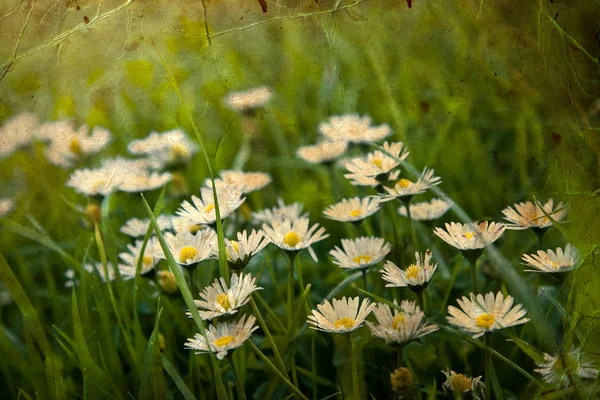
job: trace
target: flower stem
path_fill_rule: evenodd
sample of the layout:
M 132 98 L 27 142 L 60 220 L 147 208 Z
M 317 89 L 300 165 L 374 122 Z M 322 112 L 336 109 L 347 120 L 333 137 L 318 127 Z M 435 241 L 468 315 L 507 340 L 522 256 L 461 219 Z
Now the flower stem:
M 424 290 L 418 290 L 420 291 L 416 291 L 416 293 L 419 305 L 422 311 L 426 314 L 426 305 L 424 295 Z
M 347 337 L 350 351 L 350 356 L 352 373 L 353 395 L 349 397 L 355 400 L 359 400 L 361 398 L 360 393 L 359 383 L 358 376 L 358 370 L 356 350 L 354 343 L 352 339 L 351 334 L 349 334 L 345 337 Z
M 362 272 L 364 284 L 364 289 L 368 291 L 368 287 L 367 272 L 367 268 L 363 268 L 361 272 Z
M 415 251 L 418 252 L 418 244 L 417 237 L 412 217 L 410 209 L 410 201 L 412 200 L 412 196 L 409 196 L 405 198 L 401 198 L 402 203 L 405 205 L 406 210 L 410 228 L 411 236 L 411 240 Z
M 472 281 L 473 283 L 474 293 L 478 294 L 479 293 L 477 281 L 477 260 L 473 261 L 469 261 L 471 270 Z
M 474 291 L 477 295 L 479 292 L 477 282 L 477 262 L 483 253 L 483 249 L 472 249 L 470 250 L 462 250 L 463 257 L 469 262 L 471 268 L 471 272 Z
M 485 399 L 491 399 L 491 395 L 492 377 L 492 361 L 491 356 L 488 345 L 489 345 L 489 339 L 484 335 L 485 353 L 485 375 L 486 379 L 485 390 Z
M 235 367 L 233 357 L 233 353 L 229 352 L 227 356 L 229 363 L 234 374 L 236 387 L 237 392 L 239 400 L 246 400 L 246 396 L 245 394 L 243 382 L 241 380 L 236 368 Z
M 293 320 L 293 315 L 294 293 L 294 267 L 296 254 L 290 255 L 288 253 L 290 262 L 290 268 L 288 278 L 288 285 L 287 302 L 288 324 L 288 330 L 291 331 Z

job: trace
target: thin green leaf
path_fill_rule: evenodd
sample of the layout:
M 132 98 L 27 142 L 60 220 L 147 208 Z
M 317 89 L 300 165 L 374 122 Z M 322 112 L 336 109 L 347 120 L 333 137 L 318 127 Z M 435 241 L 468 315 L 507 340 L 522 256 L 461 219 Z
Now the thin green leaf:
M 186 384 L 177 371 L 166 357 L 162 356 L 161 358 L 163 367 L 167 373 L 173 380 L 180 392 L 186 400 L 197 400 L 193 394 Z

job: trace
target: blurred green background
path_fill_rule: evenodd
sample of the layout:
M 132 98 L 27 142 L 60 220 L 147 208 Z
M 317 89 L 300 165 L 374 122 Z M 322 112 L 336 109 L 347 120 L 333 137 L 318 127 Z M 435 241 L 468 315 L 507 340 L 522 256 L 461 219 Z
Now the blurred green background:
M 258 133 L 251 139 L 252 153 L 244 169 L 270 172 L 275 181 L 259 194 L 252 194 L 248 204 L 254 209 L 274 205 L 277 197 L 301 202 L 335 237 L 316 246 L 323 264 L 305 266 L 306 281 L 316 286 L 315 303 L 343 278 L 326 260 L 326 253 L 346 232 L 339 224 L 319 218 L 322 209 L 343 195 L 368 193 L 355 189 L 339 180 L 331 183 L 323 167 L 313 167 L 294 157 L 296 147 L 316 142 L 318 124 L 332 115 L 354 112 L 371 115 L 376 124 L 388 123 L 394 131 L 393 139 L 403 141 L 411 152 L 409 162 L 420 170 L 427 165 L 443 178 L 442 189 L 474 219 L 500 219 L 503 207 L 524 200 L 555 198 L 568 204 L 571 212 L 562 232 L 554 228 L 545 239 L 545 249 L 572 243 L 580 250 L 584 262 L 569 286 L 575 300 L 568 312 L 586 338 L 585 348 L 599 356 L 598 311 L 600 300 L 597 253 L 600 242 L 600 63 L 600 1 L 413 1 L 410 9 L 405 1 L 266 1 L 267 13 L 263 13 L 259 2 L 234 0 L 178 1 L 10 1 L 0 4 L 0 122 L 23 110 L 37 114 L 42 122 L 65 118 L 110 128 L 114 136 L 111 146 L 89 163 L 125 152 L 126 145 L 133 139 L 182 126 L 193 137 L 192 127 L 164 67 L 168 68 L 207 143 L 217 169 L 230 168 L 245 136 L 241 118 L 222 103 L 226 93 L 265 84 L 274 89 L 274 97 L 257 115 Z M 82 260 L 92 234 L 80 225 L 80 218 L 62 198 L 81 205 L 86 201 L 63 185 L 69 173 L 46 163 L 40 146 L 0 161 L 0 197 L 17 196 L 18 208 L 8 218 L 26 225 L 30 214 L 65 251 Z M 0 248 L 32 301 L 49 335 L 56 335 L 52 325 L 70 333 L 71 293 L 61 288 L 66 267 L 56 253 L 1 227 Z M 3 366 L 2 385 L 14 397 L 18 386 L 30 393 L 37 388 L 18 365 L 12 346 L 24 346 L 27 341 L 16 306 L 2 308 L 3 340 L 0 362 Z M 118 193 L 111 201 L 113 216 L 107 229 L 115 235 L 106 240 L 121 252 L 128 240 L 115 232 L 127 218 L 146 215 L 138 197 Z M 536 238 L 528 232 L 506 232 L 501 250 L 523 279 L 527 278 L 518 264 L 521 253 L 529 250 Z M 198 156 L 185 172 L 192 188 L 199 187 L 207 175 L 205 160 Z M 182 317 L 178 323 L 189 327 L 168 338 L 181 354 L 182 333 L 191 336 L 191 323 Z M 456 254 L 437 241 L 449 263 Z M 179 199 L 167 200 L 167 210 L 176 210 Z M 151 330 L 155 315 L 148 310 L 147 329 Z M 443 220 L 459 220 L 450 213 Z M 121 287 L 124 304 L 128 293 Z

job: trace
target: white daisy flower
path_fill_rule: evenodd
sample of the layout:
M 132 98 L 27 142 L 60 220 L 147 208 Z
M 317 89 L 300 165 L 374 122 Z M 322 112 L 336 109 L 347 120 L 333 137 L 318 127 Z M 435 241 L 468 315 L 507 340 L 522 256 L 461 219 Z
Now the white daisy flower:
M 317 306 L 319 311 L 313 310 L 307 321 L 311 328 L 325 332 L 338 333 L 346 333 L 351 332 L 360 327 L 376 305 L 364 298 L 359 308 L 359 297 L 349 298 L 344 297 L 341 299 L 333 299 L 331 303 L 327 300 Z
M 14 208 L 15 207 L 15 203 L 13 199 L 9 198 L 4 198 L 0 199 L 0 217 L 4 216 L 10 213 Z
M 539 250 L 537 254 L 525 255 L 522 256 L 523 264 L 533 268 L 525 271 L 534 272 L 553 273 L 570 271 L 575 268 L 579 259 L 578 253 L 575 247 L 568 243 L 564 250 L 558 247 L 555 252 L 550 249 L 546 251 Z
M 227 258 L 232 269 L 238 269 L 243 268 L 248 265 L 250 258 L 258 253 L 270 243 L 268 239 L 264 237 L 263 233 L 260 229 L 258 232 L 253 229 L 249 236 L 248 235 L 246 230 L 237 233 L 237 241 L 233 240 L 225 239 Z
M 150 219 L 144 219 L 132 218 L 127 221 L 120 229 L 121 232 L 131 237 L 136 238 L 145 236 L 146 233 L 150 224 Z M 173 229 L 172 225 L 172 221 L 171 216 L 161 215 L 156 219 L 158 225 L 161 232 Z
M 387 282 L 386 287 L 408 287 L 412 290 L 423 290 L 429 283 L 437 268 L 437 263 L 431 263 L 432 254 L 430 250 L 426 250 L 424 256 L 415 251 L 416 264 L 412 264 L 404 271 L 402 270 L 389 260 L 386 262 L 382 271 L 382 278 Z
M 191 220 L 186 217 L 178 216 L 173 216 L 172 221 L 173 229 L 175 233 L 179 233 L 185 231 L 190 233 L 195 234 L 199 231 L 207 227 L 207 225 L 199 224 Z
M 373 336 L 383 340 L 388 344 L 400 344 L 405 343 L 433 332 L 439 329 L 436 325 L 428 325 L 424 319 L 424 314 L 416 304 L 412 301 L 403 300 L 400 307 L 401 311 L 394 309 L 393 315 L 390 306 L 379 302 L 373 310 L 373 313 L 377 320 L 377 325 L 366 320 L 366 324 Z
M 274 220 L 267 224 L 263 224 L 262 228 L 267 239 L 280 248 L 287 251 L 298 251 L 307 248 L 313 260 L 318 261 L 311 245 L 330 236 L 325 233 L 325 228 L 319 228 L 319 224 L 315 224 L 309 228 L 309 218 L 298 218 L 290 220 Z
M 38 118 L 33 114 L 25 112 L 22 112 L 12 117 L 0 126 L 0 158 L 6 157 L 11 155 L 19 148 L 30 144 L 35 135 L 35 133 L 39 126 Z
M 558 354 L 554 357 L 544 352 L 544 360 L 536 364 L 539 368 L 533 370 L 542 375 L 542 379 L 546 382 L 553 384 L 559 384 L 569 386 L 576 384 L 573 380 L 574 378 L 589 379 L 596 379 L 599 371 L 595 366 L 593 360 L 582 354 L 580 348 L 572 351 Z
M 226 103 L 232 110 L 244 112 L 245 111 L 249 111 L 261 107 L 269 101 L 273 93 L 272 89 L 265 86 L 261 86 L 244 91 L 233 92 L 227 95 L 224 99 Z
M 74 189 L 79 193 L 88 196 L 106 196 L 117 191 L 122 183 L 119 176 L 104 168 L 91 169 L 85 168 L 83 169 L 75 170 L 71 175 L 65 185 Z
M 324 122 L 319 125 L 319 131 L 328 139 L 334 141 L 344 141 L 356 143 L 372 143 L 377 142 L 389 136 L 392 132 L 389 125 L 371 126 L 372 120 L 369 116 L 361 117 L 357 114 L 348 114 L 340 116 L 332 116 L 329 120 Z
M 204 187 L 201 190 L 201 199 L 196 196 L 192 196 L 192 203 L 185 201 L 181 204 L 181 208 L 177 211 L 177 215 L 184 217 L 195 224 L 203 224 L 208 225 L 216 222 L 216 213 L 212 188 Z M 220 217 L 223 220 L 233 213 L 245 200 L 240 191 L 225 185 L 215 185 L 219 205 Z
M 449 210 L 453 206 L 453 202 L 448 199 L 434 198 L 429 201 L 414 203 L 411 202 L 409 206 L 411 217 L 414 220 L 433 220 L 439 218 Z M 398 209 L 398 213 L 407 218 L 407 212 L 406 207 L 403 203 Z
M 345 153 L 348 146 L 348 142 L 341 140 L 335 141 L 322 141 L 316 144 L 312 145 L 299 147 L 296 152 L 297 156 L 305 161 L 313 164 L 328 163 L 333 161 Z
M 329 206 L 323 212 L 324 216 L 330 219 L 342 222 L 353 222 L 360 221 L 376 213 L 381 207 L 379 202 L 370 197 L 363 198 L 355 197 L 353 198 L 343 199 L 339 202 Z
M 352 158 L 345 166 L 350 173 L 344 175 L 354 185 L 364 185 L 369 182 L 368 186 L 376 186 L 387 178 L 388 174 L 400 164 L 409 154 L 403 147 L 403 142 L 397 142 L 391 143 L 385 142 L 383 146 L 384 151 L 376 150 L 363 157 Z
M 200 354 L 208 352 L 216 353 L 217 358 L 220 360 L 224 359 L 228 352 L 241 346 L 245 341 L 249 339 L 253 331 L 259 328 L 254 325 L 255 321 L 255 317 L 249 316 L 246 320 L 246 316 L 242 316 L 241 320 L 229 322 L 219 322 L 216 326 L 210 325 L 206 331 L 206 335 L 208 340 L 208 345 L 203 335 L 196 333 L 194 337 L 189 339 L 185 344 L 186 349 L 197 350 L 196 354 Z
M 354 239 L 342 239 L 341 241 L 343 250 L 336 246 L 329 254 L 334 258 L 333 262 L 340 267 L 346 269 L 360 269 L 369 267 L 378 263 L 391 251 L 391 245 L 382 238 L 368 237 L 361 237 Z
M 149 159 L 153 168 L 160 169 L 174 165 L 180 165 L 188 163 L 199 150 L 198 145 L 194 142 L 180 129 L 176 129 L 162 133 L 152 132 L 150 135 L 143 139 L 132 141 L 128 146 L 128 150 L 131 154 L 138 155 L 144 155 Z
M 91 274 L 98 274 L 103 282 L 107 283 L 107 276 L 108 276 L 108 281 L 114 281 L 116 278 L 116 274 L 115 269 L 113 265 L 109 263 L 107 265 L 107 270 L 108 274 L 106 276 L 104 268 L 102 263 L 96 263 L 94 264 L 86 264 L 84 267 L 87 272 Z
M 172 180 L 172 175 L 169 173 L 159 173 L 144 171 L 135 171 L 123 177 L 119 190 L 132 193 L 139 193 L 154 190 L 160 188 Z
M 485 222 L 463 224 L 454 222 L 445 224 L 446 231 L 439 227 L 434 228 L 434 233 L 448 244 L 460 250 L 467 250 L 482 249 L 494 242 L 501 236 L 505 229 L 504 224 L 500 223 L 483 221 Z
M 175 235 L 169 232 L 164 236 L 170 251 L 178 264 L 188 268 L 192 268 L 202 261 L 209 259 L 216 258 L 215 250 L 217 246 L 217 237 L 215 232 L 211 229 L 203 229 L 195 235 L 190 232 L 186 231 L 181 232 Z M 158 255 L 162 258 L 167 258 L 162 252 Z
M 563 220 L 567 213 L 566 205 L 565 207 L 561 201 L 554 209 L 552 198 L 541 207 L 536 203 L 528 201 L 515 204 L 506 208 L 502 212 L 506 218 L 510 223 L 506 224 L 507 229 L 516 230 L 521 230 L 531 228 L 543 229 L 552 226 L 552 221 L 546 215 L 550 215 L 555 221 L 559 222 Z
M 268 223 L 275 221 L 291 220 L 308 217 L 308 213 L 302 213 L 303 209 L 303 205 L 300 203 L 294 203 L 286 205 L 283 200 L 279 198 L 277 207 L 270 209 L 265 209 L 257 212 L 253 212 L 252 216 L 255 221 L 264 223 Z
M 269 174 L 262 172 L 248 172 L 228 170 L 222 170 L 220 175 L 225 184 L 234 189 L 240 191 L 245 195 L 254 191 L 259 190 L 271 183 L 272 179 Z M 210 188 L 210 179 L 204 184 Z
M 381 195 L 380 197 L 381 201 L 388 201 L 397 198 L 411 197 L 425 192 L 432 187 L 441 184 L 441 178 L 434 175 L 434 170 L 425 167 L 421 175 L 415 183 L 405 178 L 400 179 L 393 188 L 383 186 L 388 195 Z
M 141 257 L 142 263 L 140 273 L 141 275 L 145 275 L 154 270 L 155 267 L 162 255 L 162 251 L 159 250 L 160 246 L 155 236 L 148 239 L 143 255 L 141 253 L 143 240 L 136 240 L 135 245 L 127 244 L 128 252 L 119 253 L 119 256 L 124 264 L 122 269 L 119 264 L 120 274 L 124 277 L 135 277 L 138 261 Z M 134 276 L 130 276 L 132 271 Z
M 251 295 L 254 291 L 263 289 L 256 286 L 256 279 L 249 274 L 240 273 L 239 277 L 234 273 L 231 277 L 231 283 L 229 289 L 223 277 L 218 279 L 210 286 L 207 286 L 200 294 L 201 300 L 193 300 L 197 307 L 203 310 L 208 310 L 199 312 L 202 319 L 208 320 L 225 315 L 232 315 L 238 312 L 239 309 L 250 301 Z M 187 315 L 191 318 L 191 314 L 188 310 Z
M 473 378 L 448 370 L 446 371 L 441 371 L 446 375 L 446 380 L 443 385 L 443 388 L 446 395 L 450 395 L 452 393 L 461 397 L 466 393 L 471 392 L 473 400 L 477 400 L 484 399 L 484 392 L 485 384 L 481 380 L 482 376 Z
M 63 168 L 71 168 L 76 162 L 99 152 L 107 146 L 111 139 L 111 134 L 107 129 L 100 127 L 95 127 L 89 135 L 87 125 L 83 125 L 76 131 L 72 121 L 58 121 L 42 125 L 40 136 L 44 139 L 49 139 L 50 142 L 46 149 L 46 157 L 49 162 Z
M 527 312 L 519 303 L 513 307 L 514 299 L 510 296 L 504 298 L 503 294 L 499 291 L 495 297 L 493 291 L 484 296 L 480 294 L 476 296 L 472 292 L 470 295 L 470 300 L 466 297 L 457 300 L 462 310 L 452 306 L 448 306 L 448 312 L 450 316 L 446 317 L 451 324 L 459 327 L 466 332 L 473 334 L 473 339 L 482 336 L 487 332 L 522 324 L 530 320 L 524 317 Z

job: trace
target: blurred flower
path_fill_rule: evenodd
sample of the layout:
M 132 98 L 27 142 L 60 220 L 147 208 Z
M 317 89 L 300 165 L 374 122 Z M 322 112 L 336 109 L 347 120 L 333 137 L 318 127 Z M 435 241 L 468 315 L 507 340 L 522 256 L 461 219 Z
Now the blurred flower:
M 28 145 L 35 137 L 35 133 L 39 126 L 38 118 L 33 114 L 25 112 L 22 112 L 5 121 L 3 125 L 0 126 L 0 158 L 6 157 L 11 155 L 19 148 Z
M 265 86 L 262 86 L 254 88 L 248 90 L 229 93 L 224 99 L 229 108 L 236 111 L 249 111 L 263 106 L 271 98 L 273 93 L 271 89 Z
M 560 353 L 553 357 L 544 352 L 544 360 L 535 364 L 540 368 L 534 370 L 542 375 L 542 379 L 546 382 L 553 384 L 558 384 L 570 386 L 577 384 L 573 380 L 578 378 L 585 379 L 595 379 L 598 375 L 598 370 L 595 366 L 593 360 L 582 353 L 580 348 L 569 352 Z
M 178 288 L 176 279 L 174 274 L 170 271 L 165 270 L 161 270 L 157 272 L 158 282 L 159 285 L 164 292 L 171 294 L 177 293 L 179 289 Z
M 239 309 L 250 301 L 252 292 L 263 289 L 256 286 L 256 279 L 249 274 L 240 273 L 239 277 L 234 273 L 231 277 L 230 288 L 222 277 L 216 280 L 211 286 L 207 286 L 200 294 L 201 300 L 193 300 L 198 308 L 209 311 L 200 311 L 200 315 L 203 320 L 208 320 L 225 315 L 232 315 L 238 312 Z M 191 312 L 187 311 L 187 315 L 191 318 Z
M 529 322 L 529 318 L 523 318 L 527 312 L 520 304 L 513 307 L 514 299 L 510 296 L 504 298 L 503 294 L 499 291 L 495 297 L 493 291 L 484 296 L 480 294 L 476 296 L 472 292 L 469 299 L 463 296 L 462 299 L 456 299 L 462 310 L 462 311 L 453 306 L 448 306 L 448 313 L 451 315 L 446 319 L 452 324 L 459 327 L 465 331 L 474 334 L 473 338 L 479 337 L 490 331 L 501 329 Z
M 248 172 L 228 170 L 221 170 L 220 175 L 224 183 L 235 190 L 241 191 L 243 194 L 247 194 L 257 190 L 259 190 L 271 183 L 272 179 L 269 174 L 262 172 Z M 211 187 L 210 180 L 207 179 L 206 186 Z
M 359 308 L 359 297 L 349 298 L 344 297 L 341 299 L 333 299 L 331 303 L 327 300 L 317 306 L 319 311 L 313 310 L 307 321 L 311 328 L 325 332 L 338 333 L 348 333 L 360 327 L 371 312 L 375 306 L 367 299 L 364 298 Z
M 415 251 L 416 263 L 411 265 L 404 271 L 399 268 L 393 262 L 389 261 L 386 262 L 382 271 L 382 278 L 389 283 L 385 287 L 408 287 L 412 290 L 417 291 L 423 290 L 429 283 L 437 268 L 437 264 L 431 262 L 432 254 L 430 250 L 426 250 L 424 257 Z
M 373 310 L 373 313 L 377 320 L 377 325 L 366 320 L 366 325 L 374 336 L 385 341 L 388 344 L 400 344 L 405 343 L 438 330 L 439 328 L 435 325 L 428 325 L 424 319 L 424 314 L 416 304 L 412 301 L 403 300 L 400 307 L 401 311 L 394 309 L 393 315 L 390 306 L 379 302 Z
M 131 218 L 121 227 L 120 231 L 128 236 L 136 238 L 145 236 L 146 233 L 150 224 L 150 219 L 143 219 Z M 156 220 L 160 230 L 163 231 L 172 229 L 172 220 L 170 216 L 160 215 Z
M 507 229 L 517 230 L 521 230 L 529 228 L 537 228 L 542 229 L 552 226 L 552 221 L 546 215 L 550 215 L 555 221 L 559 222 L 563 220 L 567 213 L 566 205 L 565 207 L 561 201 L 554 209 L 552 199 L 549 199 L 541 208 L 539 204 L 528 201 L 515 204 L 506 208 L 502 212 L 506 218 L 510 223 L 506 225 Z
M 404 392 L 408 391 L 412 389 L 413 383 L 413 378 L 412 374 L 408 368 L 404 367 L 399 367 L 390 374 L 390 381 L 393 391 L 398 392 Z
M 382 238 L 368 237 L 361 237 L 354 239 L 342 239 L 341 241 L 343 250 L 336 246 L 333 250 L 330 251 L 330 255 L 334 258 L 333 262 L 341 268 L 350 269 L 357 269 L 366 268 L 378 263 L 388 254 L 391 249 L 391 245 Z
M 208 345 L 203 335 L 196 333 L 194 337 L 190 339 L 185 343 L 186 349 L 197 350 L 196 354 L 200 354 L 208 352 L 216 353 L 217 358 L 220 360 L 224 359 L 228 352 L 241 346 L 251 335 L 254 330 L 258 329 L 258 326 L 254 326 L 255 321 L 255 317 L 249 316 L 246 320 L 246 316 L 242 316 L 240 320 L 229 322 L 219 322 L 216 327 L 212 325 L 208 327 L 206 334 L 208 341 Z
M 132 193 L 137 193 L 154 190 L 162 187 L 172 179 L 172 175 L 169 172 L 160 174 L 155 172 L 141 171 L 135 171 L 123 177 L 119 190 Z
M 202 261 L 209 259 L 216 258 L 215 249 L 217 246 L 217 237 L 215 232 L 211 229 L 204 229 L 195 235 L 187 231 L 183 231 L 174 235 L 169 232 L 165 234 L 165 240 L 176 262 L 181 265 L 188 268 L 192 268 Z M 159 252 L 159 257 L 166 258 L 163 252 Z
M 150 272 L 153 271 L 158 261 L 161 257 L 162 252 L 158 243 L 156 237 L 150 237 L 144 250 L 143 256 L 141 253 L 143 242 L 142 240 L 136 241 L 135 245 L 127 244 L 128 252 L 119 253 L 119 256 L 124 264 L 124 268 L 118 267 L 122 276 L 126 276 L 134 278 L 136 273 L 138 261 L 141 257 L 142 261 L 140 272 L 141 275 L 145 275 Z
M 154 169 L 162 169 L 166 167 L 187 164 L 198 151 L 198 147 L 180 128 L 162 133 L 152 132 L 150 135 L 143 139 L 132 141 L 128 146 L 128 150 L 132 155 L 145 155 Z
M 253 230 L 248 237 L 246 229 L 242 232 L 237 232 L 237 241 L 233 240 L 225 239 L 227 258 L 232 269 L 237 269 L 244 268 L 249 262 L 251 257 L 259 252 L 267 246 L 271 242 L 263 236 L 263 232 L 261 230 L 257 231 Z
M 387 193 L 379 196 L 382 201 L 389 201 L 398 198 L 411 197 L 423 193 L 432 187 L 441 184 L 441 178 L 434 175 L 434 169 L 429 170 L 426 166 L 421 175 L 415 183 L 405 178 L 398 180 L 394 187 L 390 188 L 386 186 L 383 187 Z
M 121 183 L 118 177 L 116 177 L 110 173 L 107 169 L 102 168 L 92 169 L 85 168 L 83 169 L 75 170 L 71 175 L 65 185 L 74 189 L 79 193 L 88 196 L 106 196 L 118 190 Z
M 214 198 L 212 189 L 204 186 L 201 190 L 201 199 L 196 196 L 192 196 L 192 203 L 185 201 L 181 204 L 181 208 L 177 211 L 177 215 L 187 218 L 191 222 L 195 224 L 202 224 L 209 225 L 216 222 L 216 208 L 214 202 Z M 219 205 L 220 217 L 223 220 L 233 213 L 245 200 L 240 191 L 225 185 L 216 185 L 216 191 Z
M 178 216 L 174 216 L 172 219 L 173 230 L 178 233 L 185 231 L 195 234 L 199 231 L 203 229 L 208 227 L 207 225 L 199 224 L 191 220 L 186 217 Z
M 444 392 L 448 395 L 448 391 L 461 397 L 466 393 L 471 392 L 473 400 L 479 400 L 484 398 L 483 389 L 485 388 L 485 384 L 481 380 L 482 376 L 474 378 L 468 377 L 462 374 L 458 374 L 453 371 L 448 370 L 446 371 L 442 371 L 446 376 L 446 380 L 443 385 Z
M 535 269 L 532 270 L 524 270 L 531 272 L 539 272 L 548 273 L 565 272 L 574 269 L 579 259 L 577 249 L 570 244 L 567 244 L 564 251 L 560 248 L 557 248 L 555 252 L 550 249 L 546 251 L 539 250 L 537 254 L 525 255 L 522 256 L 523 264 Z
M 331 162 L 339 157 L 346 152 L 348 146 L 348 142 L 341 140 L 333 141 L 329 141 L 322 141 L 313 145 L 299 147 L 296 152 L 297 156 L 307 162 L 314 164 Z
M 376 213 L 380 208 L 380 203 L 370 197 L 363 198 L 355 197 L 354 198 L 344 199 L 326 208 L 323 213 L 328 219 L 344 222 L 354 222 L 362 220 Z
M 307 218 L 309 213 L 302 213 L 303 207 L 302 203 L 294 203 L 286 205 L 281 198 L 279 198 L 277 207 L 270 209 L 266 209 L 252 213 L 253 219 L 259 222 L 266 223 L 270 223 L 274 221 L 292 220 L 300 218 Z
M 363 157 L 352 158 L 345 166 L 350 173 L 344 175 L 353 185 L 366 186 L 376 186 L 387 179 L 388 174 L 400 164 L 409 154 L 403 147 L 403 142 L 397 142 L 391 143 L 385 142 L 383 146 L 384 151 L 376 150 Z
M 328 237 L 329 235 L 325 233 L 325 228 L 319 228 L 319 224 L 315 224 L 309 228 L 309 218 L 295 218 L 297 219 L 279 220 L 274 220 L 267 224 L 263 224 L 262 228 L 267 238 L 278 247 L 287 251 L 298 251 L 307 248 L 313 260 L 317 261 L 316 255 L 310 246 L 315 243 Z
M 107 268 L 108 275 L 106 274 L 102 263 L 97 263 L 93 264 L 87 264 L 84 266 L 85 270 L 91 274 L 97 273 L 100 277 L 103 282 L 107 283 L 107 275 L 108 277 L 108 281 L 114 281 L 116 277 L 115 269 L 113 265 L 108 262 L 106 270 Z
M 434 228 L 434 233 L 448 244 L 460 250 L 466 250 L 481 249 L 489 245 L 498 239 L 505 230 L 505 226 L 501 223 L 483 221 L 479 223 L 471 223 L 463 224 L 454 222 L 445 224 L 446 231 L 438 227 Z
M 429 201 L 414 203 L 410 203 L 410 212 L 412 220 L 433 220 L 439 218 L 449 210 L 453 206 L 453 202 L 447 199 L 434 198 Z M 398 213 L 407 218 L 407 212 L 406 207 L 403 203 L 398 209 Z
M 356 143 L 372 143 L 377 142 L 389 136 L 392 132 L 388 125 L 375 126 L 371 126 L 372 120 L 369 116 L 361 117 L 357 114 L 348 114 L 340 116 L 332 116 L 329 120 L 324 122 L 319 125 L 319 129 L 323 136 L 332 141 L 339 141 L 339 140 Z
M 0 201 L 0 217 L 4 216 L 8 214 L 14 209 L 15 205 L 14 199 L 10 198 L 1 198 Z

